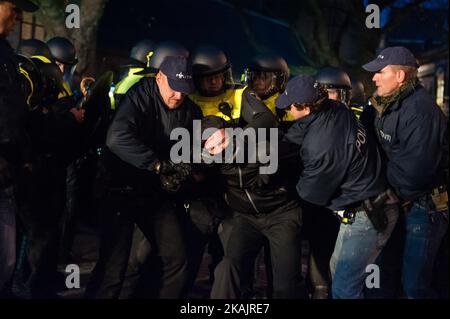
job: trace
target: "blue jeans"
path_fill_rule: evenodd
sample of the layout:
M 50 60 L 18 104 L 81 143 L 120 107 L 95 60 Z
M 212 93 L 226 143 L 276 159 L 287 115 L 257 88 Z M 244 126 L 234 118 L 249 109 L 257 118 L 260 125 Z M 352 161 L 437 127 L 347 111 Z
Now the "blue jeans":
M 420 298 L 420 299 L 437 297 L 436 292 L 431 288 L 434 262 L 440 245 L 443 238 L 448 227 L 448 212 L 436 212 L 434 204 L 430 197 L 415 200 L 412 207 L 406 214 L 406 239 L 404 249 L 402 276 L 403 289 L 406 296 L 411 299 Z
M 377 232 L 364 211 L 357 212 L 355 220 L 352 224 L 341 224 L 335 247 L 330 263 L 330 268 L 332 276 L 332 295 L 333 299 L 359 299 L 363 298 L 363 292 L 365 285 L 365 280 L 367 275 L 366 268 L 369 264 L 373 264 L 379 254 L 389 238 L 396 223 L 398 218 L 398 210 L 396 205 L 386 205 L 385 210 L 388 221 L 388 225 L 383 232 Z
M 4 284 L 10 279 L 14 269 L 16 257 L 16 226 L 15 222 L 16 206 L 12 188 L 0 189 L 0 291 L 4 288 Z

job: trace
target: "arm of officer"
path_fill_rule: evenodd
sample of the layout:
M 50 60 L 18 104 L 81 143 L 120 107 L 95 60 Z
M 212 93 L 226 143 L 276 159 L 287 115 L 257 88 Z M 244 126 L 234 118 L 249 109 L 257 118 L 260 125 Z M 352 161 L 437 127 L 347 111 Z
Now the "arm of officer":
M 334 154 L 329 152 L 325 152 L 321 154 L 308 154 L 304 150 L 301 155 L 304 168 L 301 174 L 300 179 L 297 185 L 297 190 L 301 198 L 316 205 L 325 206 L 329 204 L 333 197 L 339 190 L 346 173 L 346 171 L 341 169 L 337 165 L 339 157 Z
M 3 132 L 0 132 L 0 139 L 3 138 L 2 134 L 5 133 L 9 135 L 11 131 L 16 132 L 15 136 L 17 139 L 14 143 L 18 143 L 20 156 L 23 163 L 29 163 L 31 160 L 32 148 L 30 138 L 25 128 L 23 119 L 26 117 L 28 110 L 25 99 L 21 100 L 17 98 L 20 93 L 16 91 L 17 87 L 11 87 L 11 84 L 8 79 L 11 79 L 11 75 L 7 72 L 15 72 L 15 68 L 8 68 L 8 64 L 4 64 L 0 62 L 0 125 Z
M 245 89 L 243 93 L 242 100 L 242 105 L 241 116 L 245 121 L 247 123 L 246 127 L 261 128 L 272 128 L 278 126 L 278 121 L 276 117 L 268 108 L 262 101 L 258 100 L 254 94 L 249 89 Z
M 124 161 L 138 168 L 153 171 L 158 163 L 158 160 L 153 150 L 142 141 L 139 136 L 139 127 L 144 124 L 142 122 L 147 118 L 143 113 L 143 112 L 135 103 L 132 99 L 128 93 L 123 99 L 121 105 L 116 114 L 107 134 L 106 144 L 111 151 Z

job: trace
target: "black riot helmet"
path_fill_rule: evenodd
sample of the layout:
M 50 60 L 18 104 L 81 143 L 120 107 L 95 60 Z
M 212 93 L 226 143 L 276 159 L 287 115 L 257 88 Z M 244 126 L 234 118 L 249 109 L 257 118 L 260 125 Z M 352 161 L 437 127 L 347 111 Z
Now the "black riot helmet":
M 154 53 L 150 59 L 149 67 L 156 69 L 159 69 L 162 63 L 167 56 L 182 56 L 188 58 L 189 56 L 189 51 L 185 47 L 178 43 L 171 41 L 163 41 L 165 42 L 158 43 L 155 49 Z
M 337 99 L 348 106 L 351 98 L 351 91 L 352 87 L 351 83 L 350 78 L 346 72 L 339 68 L 335 67 L 326 67 L 319 70 L 316 75 L 316 80 L 330 93 L 334 91 L 338 92 L 339 97 Z
M 197 89 L 202 95 L 209 96 L 214 96 L 219 94 L 224 91 L 226 87 L 234 85 L 232 76 L 231 65 L 225 53 L 220 49 L 210 45 L 203 45 L 196 48 L 193 53 L 191 59 L 194 81 Z M 207 92 L 201 87 L 200 82 L 203 78 L 209 77 L 213 77 L 216 76 L 223 76 L 223 86 L 214 91 Z
M 365 92 L 365 88 L 362 82 L 356 80 L 351 82 L 352 86 L 352 94 L 350 102 L 350 104 L 354 105 L 365 106 L 367 102 L 367 98 Z
M 131 50 L 129 58 L 127 62 L 123 67 L 145 67 L 149 65 L 149 62 L 155 48 L 155 44 L 152 40 L 146 39 L 141 41 L 140 41 L 133 46 Z
M 137 72 L 134 74 L 139 75 L 146 75 L 153 74 L 157 73 L 162 63 L 167 56 L 182 56 L 188 58 L 189 56 L 189 51 L 185 47 L 178 43 L 173 41 L 165 41 L 158 43 L 154 49 L 154 51 L 150 58 L 149 62 L 143 71 Z
M 78 60 L 76 54 L 76 50 L 72 42 L 66 38 L 60 37 L 55 37 L 46 42 L 50 50 L 52 55 L 57 62 L 67 65 L 72 66 L 78 63 Z
M 16 53 L 29 58 L 32 56 L 43 56 L 47 58 L 48 59 L 53 60 L 53 58 L 49 48 L 47 44 L 44 42 L 40 40 L 36 39 L 29 39 L 25 40 L 21 40 L 16 51 Z
M 20 72 L 24 80 L 23 83 L 24 92 L 27 99 L 27 103 L 32 109 L 41 106 L 48 106 L 57 101 L 60 93 L 64 90 L 63 85 L 63 75 L 57 65 L 49 59 L 43 56 L 33 56 L 29 58 L 22 55 L 18 55 L 19 67 Z
M 287 63 L 281 56 L 273 54 L 262 54 L 253 58 L 245 71 L 245 83 L 262 99 L 266 99 L 276 93 L 282 93 L 284 90 L 289 77 L 289 69 Z

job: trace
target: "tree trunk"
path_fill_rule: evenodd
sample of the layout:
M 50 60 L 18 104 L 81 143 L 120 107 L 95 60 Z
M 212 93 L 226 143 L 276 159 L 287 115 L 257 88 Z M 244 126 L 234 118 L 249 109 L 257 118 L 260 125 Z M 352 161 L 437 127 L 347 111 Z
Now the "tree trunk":
M 80 28 L 68 29 L 66 26 L 66 18 L 69 14 L 64 11 L 69 2 L 63 1 L 56 4 L 54 0 L 39 0 L 40 9 L 36 14 L 39 21 L 44 27 L 46 31 L 46 38 L 49 39 L 55 36 L 65 37 L 72 41 L 76 49 L 79 62 L 77 66 L 77 71 L 83 76 L 94 75 L 96 70 L 96 45 L 98 25 L 103 13 L 107 0 L 84 0 L 70 1 L 70 4 L 77 4 L 80 9 Z

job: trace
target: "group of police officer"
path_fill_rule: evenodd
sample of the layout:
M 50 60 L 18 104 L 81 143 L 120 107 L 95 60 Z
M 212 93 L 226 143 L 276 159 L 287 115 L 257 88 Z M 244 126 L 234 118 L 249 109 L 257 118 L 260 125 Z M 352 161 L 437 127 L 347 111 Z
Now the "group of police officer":
M 56 272 L 59 254 L 69 260 L 73 236 L 74 216 L 86 199 L 80 195 L 80 180 L 87 174 L 82 165 L 90 159 L 95 176 L 85 186 L 99 204 L 99 257 L 86 288 L 85 298 L 185 298 L 192 288 L 207 246 L 211 257 L 211 298 L 252 298 L 255 261 L 263 248 L 268 276 L 268 297 L 280 298 L 361 298 L 371 296 L 364 286 L 367 265 L 377 263 L 385 274 L 392 273 L 391 255 L 404 255 L 402 272 L 403 294 L 410 298 L 428 298 L 436 296 L 431 285 L 434 260 L 448 227 L 447 181 L 448 163 L 447 119 L 418 82 L 416 59 L 405 47 L 387 48 L 364 68 L 374 74 L 377 90 L 368 107 L 363 86 L 337 67 L 325 67 L 313 77 L 302 75 L 291 78 L 286 60 L 275 54 L 261 54 L 252 60 L 245 71 L 242 85 L 234 82 L 229 58 L 215 46 L 203 45 L 190 52 L 178 43 L 166 41 L 155 44 L 150 40 L 142 40 L 132 48 L 124 76 L 114 85 L 110 71 L 97 79 L 76 80 L 76 50 L 68 39 L 57 37 L 48 41 L 24 40 L 14 53 L 5 38 L 9 31 L 0 19 L 0 258 L 0 289 L 21 281 L 28 290 L 23 297 L 55 298 Z M 260 174 L 261 161 L 238 163 L 173 163 L 170 150 L 178 141 L 170 139 L 173 129 L 184 128 L 194 134 L 193 120 L 201 120 L 202 156 L 244 157 L 253 144 L 243 136 L 244 146 L 239 148 L 227 128 L 258 129 L 278 128 L 280 137 L 278 150 L 279 170 L 273 175 Z M 18 11 L 38 9 L 27 1 L 0 1 L 0 14 L 13 21 Z M 306 288 L 301 272 L 302 236 L 310 241 L 308 284 Z M 402 226 L 405 232 L 398 243 L 388 240 Z M 376 293 L 374 297 L 398 297 L 393 289 Z M 16 220 L 21 231 L 21 248 L 16 248 Z M 395 276 L 386 276 L 384 287 L 394 287 Z M 273 142 L 268 138 L 264 143 L 269 150 Z

